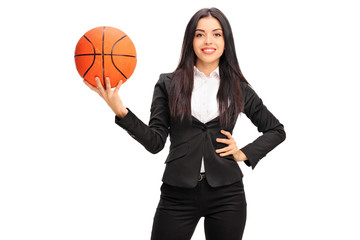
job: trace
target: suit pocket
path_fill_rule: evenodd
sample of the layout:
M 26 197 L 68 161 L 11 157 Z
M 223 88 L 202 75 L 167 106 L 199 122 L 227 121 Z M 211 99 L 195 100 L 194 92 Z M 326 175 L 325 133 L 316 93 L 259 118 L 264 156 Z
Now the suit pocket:
M 168 156 L 165 162 L 166 163 L 168 163 L 172 161 L 180 158 L 185 156 L 187 154 L 188 150 L 188 144 L 186 143 L 184 143 L 175 147 L 170 148 L 170 151 Z

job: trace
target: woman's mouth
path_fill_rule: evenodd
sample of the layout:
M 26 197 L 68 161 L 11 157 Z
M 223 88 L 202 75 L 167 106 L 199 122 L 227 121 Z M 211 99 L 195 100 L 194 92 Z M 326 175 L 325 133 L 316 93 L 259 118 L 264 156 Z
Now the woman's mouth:
M 202 48 L 201 51 L 206 54 L 210 54 L 209 55 L 214 53 L 216 50 L 215 48 Z

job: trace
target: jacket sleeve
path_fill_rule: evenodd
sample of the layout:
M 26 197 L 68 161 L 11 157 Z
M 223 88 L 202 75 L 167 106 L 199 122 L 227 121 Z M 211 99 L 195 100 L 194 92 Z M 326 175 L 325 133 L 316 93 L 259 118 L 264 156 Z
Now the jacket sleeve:
M 264 133 L 254 141 L 241 149 L 247 157 L 249 159 L 245 161 L 246 165 L 251 166 L 253 170 L 261 158 L 265 157 L 268 152 L 269 152 L 286 139 L 286 135 L 284 127 L 274 115 L 268 110 L 254 90 L 247 84 L 243 90 L 245 99 L 244 112 L 246 115 L 257 128 L 259 132 Z
M 120 126 L 124 129 L 136 140 L 146 148 L 149 152 L 153 153 L 157 153 L 163 149 L 169 132 L 169 128 L 170 114 L 168 104 L 168 98 L 164 80 L 166 79 L 166 75 L 162 74 L 159 80 L 155 86 L 153 96 L 151 107 L 151 113 L 150 118 L 149 125 L 144 124 L 134 113 L 129 110 L 128 114 L 123 118 L 121 119 L 115 116 L 115 123 Z

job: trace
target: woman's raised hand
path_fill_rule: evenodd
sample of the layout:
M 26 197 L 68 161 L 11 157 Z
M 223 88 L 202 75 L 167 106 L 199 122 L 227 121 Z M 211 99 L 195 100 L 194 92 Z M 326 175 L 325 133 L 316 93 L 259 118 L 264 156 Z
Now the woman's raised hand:
M 226 138 L 228 139 L 218 138 L 217 137 L 216 141 L 222 143 L 229 145 L 228 146 L 220 149 L 217 149 L 216 152 L 217 153 L 222 157 L 230 155 L 233 155 L 234 159 L 236 162 L 248 160 L 245 154 L 240 150 L 237 147 L 237 145 L 234 139 L 229 132 L 222 130 L 221 129 L 221 133 L 228 137 Z
M 124 106 L 120 98 L 118 93 L 120 88 L 122 84 L 121 80 L 117 85 L 113 91 L 111 88 L 111 86 L 109 77 L 106 77 L 105 82 L 106 86 L 106 90 L 104 88 L 100 82 L 100 80 L 97 76 L 95 79 L 97 86 L 97 87 L 92 86 L 92 85 L 85 80 L 84 81 L 85 84 L 92 90 L 100 95 L 105 101 L 112 110 L 119 118 L 123 118 L 128 112 L 128 111 Z

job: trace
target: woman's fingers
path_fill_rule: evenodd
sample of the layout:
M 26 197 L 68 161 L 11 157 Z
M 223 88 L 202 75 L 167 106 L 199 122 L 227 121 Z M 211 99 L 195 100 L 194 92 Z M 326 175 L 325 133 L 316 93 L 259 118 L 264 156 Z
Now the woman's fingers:
M 104 96 L 105 91 L 101 83 L 99 78 L 97 77 L 95 77 L 95 81 L 97 85 L 97 89 L 99 90 L 101 96 Z
M 105 78 L 106 90 L 108 92 L 112 91 L 111 90 L 111 86 L 110 79 L 111 78 L 107 77 Z
M 217 138 L 216 141 L 222 143 L 226 144 L 229 146 L 219 149 L 216 150 L 216 153 L 219 153 L 221 157 L 231 155 L 236 153 L 238 149 L 236 143 L 234 139 L 229 132 L 222 130 L 221 129 L 221 133 L 228 137 L 226 138 L 228 139 L 221 138 Z
M 217 138 L 216 141 L 221 143 L 228 144 L 228 145 L 232 143 L 233 141 L 229 139 L 219 138 Z
M 233 139 L 231 133 L 224 130 L 221 130 L 221 133 L 228 137 L 228 139 Z
M 222 130 L 221 129 L 221 133 L 225 135 L 226 137 L 227 135 L 227 139 L 225 138 L 216 138 L 216 141 L 222 143 L 230 145 L 232 144 L 236 144 L 235 140 L 233 138 L 229 132 Z
M 95 77 L 95 80 L 97 87 L 95 87 L 89 83 L 84 79 L 83 81 L 89 88 L 102 96 L 105 96 L 104 93 L 109 93 L 111 92 L 111 82 L 109 77 L 106 77 L 105 82 L 106 90 L 105 90 L 98 77 Z M 117 85 L 113 93 L 116 94 L 117 94 L 119 90 L 122 85 L 122 79 Z M 108 95 L 110 94 L 106 94 Z
M 105 82 L 106 86 L 106 90 L 108 94 L 111 93 L 111 82 L 109 77 L 106 77 Z M 122 80 L 120 80 L 116 86 L 113 92 L 113 94 L 118 94 L 118 92 L 122 84 Z
M 122 85 L 123 81 L 121 79 L 115 88 L 114 93 L 114 94 L 118 94 L 118 92 L 120 88 Z
M 100 94 L 99 89 L 95 87 L 89 83 L 85 80 L 82 81 L 90 88 L 90 89 L 99 94 Z
M 237 150 L 237 148 L 236 144 L 232 144 L 230 145 L 220 149 L 216 149 L 216 152 L 219 153 L 229 152 L 230 151 Z
M 118 92 L 122 84 L 122 81 L 119 82 L 114 90 L 111 89 L 111 85 L 110 78 L 106 77 L 105 82 L 106 90 L 101 83 L 100 80 L 97 76 L 95 79 L 96 85 L 98 87 L 95 87 L 89 83 L 85 80 L 84 81 L 84 82 L 90 89 L 99 94 L 99 95 L 108 105 L 113 111 L 116 115 L 122 118 L 128 113 L 128 111 L 124 106 L 118 94 Z
M 216 152 L 217 153 L 221 156 L 221 157 L 235 154 L 238 150 L 236 147 L 230 146 L 228 147 L 226 147 L 221 149 L 217 149 Z
M 83 82 L 92 90 L 96 92 L 98 92 L 98 89 L 89 83 L 84 79 Z

